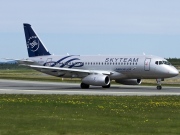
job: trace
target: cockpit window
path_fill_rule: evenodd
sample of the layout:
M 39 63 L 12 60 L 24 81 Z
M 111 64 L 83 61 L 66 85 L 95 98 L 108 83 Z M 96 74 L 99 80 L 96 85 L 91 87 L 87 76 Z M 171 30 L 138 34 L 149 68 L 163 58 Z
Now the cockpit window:
M 167 65 L 171 65 L 171 63 L 167 61 L 163 61 L 164 64 Z
M 162 65 L 163 63 L 163 61 L 159 61 L 159 65 Z
M 171 65 L 171 63 L 167 61 L 156 61 L 155 63 L 156 65 L 160 65 L 164 64 L 167 65 Z

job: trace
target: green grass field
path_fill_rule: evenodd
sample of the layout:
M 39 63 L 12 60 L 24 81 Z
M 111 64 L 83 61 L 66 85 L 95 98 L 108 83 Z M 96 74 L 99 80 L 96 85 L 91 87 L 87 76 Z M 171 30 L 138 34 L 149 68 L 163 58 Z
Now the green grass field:
M 180 135 L 180 100 L 179 96 L 152 96 L 142 97 L 132 96 L 128 97 L 124 96 L 120 97 L 112 96 L 79 96 L 57 95 L 0 95 L 0 135 L 157 135 Z
M 143 134 L 152 135 L 180 135 L 180 100 L 179 96 L 166 96 L 140 97 L 134 96 L 129 97 L 123 96 L 118 97 L 110 96 L 79 96 L 57 95 L 0 95 L 0 135 L 71 135 L 112 135 L 116 134 L 123 135 L 145 135 Z M 29 69 L 18 69 L 12 70 L 0 70 L 0 78 L 3 79 L 26 80 L 43 81 L 62 82 L 61 78 L 54 77 L 42 74 L 42 73 Z M 162 85 L 168 85 L 179 86 L 179 78 L 178 80 L 168 81 Z M 156 81 L 145 80 L 143 84 L 146 85 L 156 85 Z M 65 82 L 81 82 L 77 79 L 64 79 Z
M 61 81 L 68 82 L 80 82 L 80 79 L 73 79 L 69 78 L 61 80 L 63 79 L 61 78 L 52 76 L 44 74 L 40 72 L 30 69 L 27 70 L 27 69 L 23 70 L 0 70 L 0 79 L 5 79 L 20 80 L 24 80 L 37 81 L 41 81 L 56 82 L 63 82 Z

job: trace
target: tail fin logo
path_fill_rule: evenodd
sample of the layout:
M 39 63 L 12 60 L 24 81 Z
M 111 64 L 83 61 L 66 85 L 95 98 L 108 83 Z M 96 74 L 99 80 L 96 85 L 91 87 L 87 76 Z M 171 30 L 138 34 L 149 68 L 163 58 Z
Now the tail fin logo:
M 27 44 L 28 50 L 29 48 L 32 52 L 36 52 L 39 48 L 39 40 L 37 36 L 33 36 L 29 38 Z

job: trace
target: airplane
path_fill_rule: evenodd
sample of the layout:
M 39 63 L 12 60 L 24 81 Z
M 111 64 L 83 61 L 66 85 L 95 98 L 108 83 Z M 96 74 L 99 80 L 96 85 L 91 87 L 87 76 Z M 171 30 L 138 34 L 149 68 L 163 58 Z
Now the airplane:
M 30 67 L 38 71 L 54 76 L 64 78 L 80 78 L 81 82 L 80 87 L 83 89 L 89 89 L 90 85 L 95 86 L 100 86 L 103 88 L 110 88 L 112 79 L 117 83 L 127 85 L 138 85 L 142 83 L 142 79 L 156 79 L 157 83 L 157 89 L 160 90 L 162 89 L 161 83 L 165 78 L 169 78 L 177 76 L 179 72 L 172 64 L 165 59 L 161 57 L 150 55 L 120 55 L 110 56 L 100 55 L 94 56 L 86 55 L 88 56 L 75 55 L 71 55 L 67 54 L 66 56 L 52 55 L 43 44 L 42 42 L 33 29 L 29 23 L 23 23 L 24 29 L 26 42 L 29 58 L 25 59 L 14 59 L 20 64 L 25 65 Z

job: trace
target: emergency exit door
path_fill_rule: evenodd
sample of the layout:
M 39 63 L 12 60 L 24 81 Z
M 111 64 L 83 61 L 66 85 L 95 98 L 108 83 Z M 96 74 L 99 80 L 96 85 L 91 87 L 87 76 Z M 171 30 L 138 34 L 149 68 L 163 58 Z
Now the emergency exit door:
M 46 65 L 44 66 L 51 66 L 52 64 L 52 58 L 48 58 L 46 62 Z
M 144 67 L 145 71 L 150 71 L 150 65 L 151 59 L 150 58 L 146 58 L 144 63 Z

